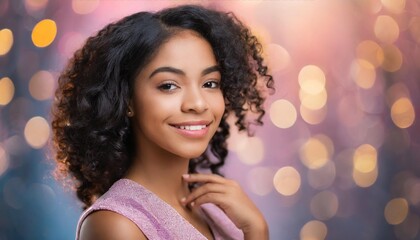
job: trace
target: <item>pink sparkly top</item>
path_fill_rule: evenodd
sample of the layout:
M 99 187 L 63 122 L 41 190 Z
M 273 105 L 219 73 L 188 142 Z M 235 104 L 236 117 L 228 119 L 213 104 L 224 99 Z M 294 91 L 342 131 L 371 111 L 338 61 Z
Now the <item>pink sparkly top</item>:
M 208 238 L 203 235 L 171 206 L 165 202 L 156 195 L 136 182 L 128 179 L 120 179 L 112 185 L 112 187 L 81 215 L 77 227 L 76 240 L 78 240 L 82 223 L 87 216 L 91 213 L 98 210 L 109 210 L 120 214 L 126 217 L 136 224 L 146 237 L 151 240 L 160 239 L 171 240 L 180 239 L 203 240 Z M 239 239 L 244 239 L 243 232 L 235 226 L 233 222 L 228 218 L 220 208 L 213 204 L 203 204 L 201 207 L 215 240 L 230 239 L 234 240 Z

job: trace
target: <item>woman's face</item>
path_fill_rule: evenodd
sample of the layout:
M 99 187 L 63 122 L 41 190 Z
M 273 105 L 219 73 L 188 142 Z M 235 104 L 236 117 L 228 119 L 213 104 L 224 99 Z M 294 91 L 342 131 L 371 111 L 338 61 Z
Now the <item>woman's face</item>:
M 220 86 L 221 77 L 213 51 L 209 43 L 192 31 L 182 31 L 163 44 L 149 64 L 144 67 L 135 80 L 134 89 L 134 96 L 130 104 L 134 112 L 133 123 L 137 146 L 141 152 L 148 151 L 155 151 L 159 154 L 171 154 L 188 159 L 200 156 L 206 149 L 208 144 L 218 127 L 225 109 L 224 98 Z

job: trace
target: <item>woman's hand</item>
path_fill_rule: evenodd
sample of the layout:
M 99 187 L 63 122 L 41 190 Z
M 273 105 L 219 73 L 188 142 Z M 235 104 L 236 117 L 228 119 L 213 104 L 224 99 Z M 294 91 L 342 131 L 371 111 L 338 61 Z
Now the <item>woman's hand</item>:
M 184 174 L 183 179 L 188 183 L 199 183 L 199 187 L 195 188 L 187 197 L 181 200 L 184 205 L 188 205 L 192 207 L 207 203 L 213 203 L 223 210 L 236 226 L 244 232 L 245 239 L 268 239 L 268 229 L 267 224 L 262 214 L 254 204 L 243 191 L 239 185 L 239 184 L 232 180 L 226 179 L 218 175 L 212 174 Z

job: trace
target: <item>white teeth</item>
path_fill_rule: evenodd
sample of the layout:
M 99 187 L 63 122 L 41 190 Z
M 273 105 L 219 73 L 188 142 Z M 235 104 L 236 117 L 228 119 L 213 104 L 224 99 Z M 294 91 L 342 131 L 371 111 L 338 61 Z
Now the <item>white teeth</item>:
M 195 131 L 204 129 L 207 126 L 205 125 L 193 125 L 189 126 L 178 126 L 178 128 L 185 130 Z

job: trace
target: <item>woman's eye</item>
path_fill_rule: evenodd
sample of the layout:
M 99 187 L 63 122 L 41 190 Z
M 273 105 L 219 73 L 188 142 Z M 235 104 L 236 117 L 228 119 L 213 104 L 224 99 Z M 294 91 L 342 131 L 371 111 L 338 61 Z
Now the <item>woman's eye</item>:
M 178 87 L 173 83 L 164 83 L 160 85 L 157 87 L 161 90 L 166 91 L 168 91 L 174 90 Z
M 217 81 L 210 81 L 206 82 L 203 86 L 203 87 L 208 88 L 219 88 L 219 82 Z

